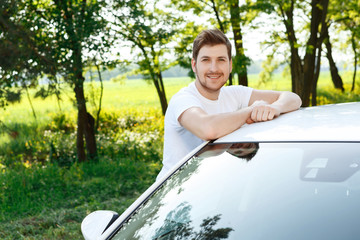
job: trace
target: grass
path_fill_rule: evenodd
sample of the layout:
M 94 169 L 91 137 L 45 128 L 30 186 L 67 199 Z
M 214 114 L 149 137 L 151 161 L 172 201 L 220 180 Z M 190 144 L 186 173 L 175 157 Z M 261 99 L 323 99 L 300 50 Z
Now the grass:
M 10 212 L 12 216 L 0 216 L 3 220 L 0 229 L 0 239 L 81 239 L 81 235 L 79 225 L 84 217 L 91 212 L 100 209 L 112 209 L 121 212 L 149 185 L 156 174 L 158 168 L 149 168 L 149 164 L 142 162 L 136 162 L 126 158 L 122 159 L 104 159 L 100 162 L 95 164 L 87 163 L 74 165 L 67 170 L 51 164 L 45 168 L 36 168 L 7 171 L 1 176 L 1 181 L 6 183 L 7 191 L 11 192 L 7 200 L 6 209 L 2 209 L 1 213 Z
M 81 239 L 80 224 L 83 218 L 92 211 L 100 209 L 110 209 L 121 213 L 153 182 L 161 166 L 162 152 L 163 120 L 157 95 L 154 87 L 142 80 L 129 80 L 122 84 L 109 81 L 104 82 L 104 95 L 97 138 L 99 163 L 77 163 L 75 148 L 76 112 L 72 90 L 63 85 L 64 93 L 59 107 L 55 98 L 41 99 L 31 99 L 37 116 L 35 120 L 29 102 L 24 98 L 21 102 L 9 106 L 4 110 L 0 110 L 0 239 Z M 349 92 L 352 76 L 344 72 L 345 92 L 334 90 L 328 74 L 324 73 L 320 77 L 318 87 L 318 104 L 341 102 L 360 101 L 360 87 L 358 83 L 355 93 Z M 275 74 L 271 82 L 261 83 L 255 75 L 249 75 L 249 82 L 251 87 L 263 89 L 291 90 L 290 79 L 279 74 Z M 192 81 L 188 78 L 174 78 L 164 80 L 168 99 L 180 89 Z M 86 88 L 89 112 L 95 113 L 97 103 L 92 96 L 99 96 L 99 85 L 87 83 Z

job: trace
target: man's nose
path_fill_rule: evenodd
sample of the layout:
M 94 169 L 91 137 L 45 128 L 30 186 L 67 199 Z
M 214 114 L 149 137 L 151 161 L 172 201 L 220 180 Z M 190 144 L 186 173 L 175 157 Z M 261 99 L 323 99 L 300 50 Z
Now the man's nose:
M 218 69 L 218 65 L 217 61 L 211 61 L 210 71 L 211 70 L 212 71 L 216 71 Z

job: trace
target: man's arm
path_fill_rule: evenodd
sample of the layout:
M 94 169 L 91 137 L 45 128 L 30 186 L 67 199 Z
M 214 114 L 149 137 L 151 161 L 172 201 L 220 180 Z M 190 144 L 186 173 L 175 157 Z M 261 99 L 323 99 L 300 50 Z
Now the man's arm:
M 211 115 L 208 115 L 205 111 L 198 107 L 193 107 L 186 110 L 182 113 L 178 119 L 180 124 L 195 135 L 200 138 L 205 140 L 209 140 L 216 139 L 230 133 L 239 128 L 249 119 L 252 111 L 252 107 L 247 107 L 234 112 Z
M 291 92 L 267 91 L 257 90 L 253 90 L 249 103 L 250 106 L 234 112 L 211 115 L 208 115 L 205 111 L 198 107 L 193 107 L 186 110 L 182 113 L 178 119 L 179 123 L 188 130 L 201 139 L 208 140 L 216 139 L 232 132 L 240 128 L 243 124 L 271 120 L 282 113 L 289 112 L 298 109 L 301 105 L 301 99 L 295 94 Z
M 255 122 L 266 121 L 271 120 L 276 117 L 283 113 L 290 112 L 296 110 L 300 108 L 302 102 L 300 98 L 297 94 L 291 92 L 285 91 L 254 90 L 254 89 L 251 96 L 249 103 L 253 108 L 251 116 L 247 121 L 249 123 Z

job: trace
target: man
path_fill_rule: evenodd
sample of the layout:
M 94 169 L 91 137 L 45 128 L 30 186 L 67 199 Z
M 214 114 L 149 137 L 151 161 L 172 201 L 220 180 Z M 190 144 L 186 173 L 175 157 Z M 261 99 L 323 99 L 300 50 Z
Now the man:
M 291 92 L 287 92 L 256 90 L 248 87 L 240 86 L 229 86 L 223 87 L 227 81 L 232 70 L 231 49 L 231 44 L 227 37 L 218 29 L 202 31 L 193 42 L 193 49 L 192 68 L 196 76 L 196 80 L 173 96 L 169 104 L 165 117 L 164 151 L 163 158 L 163 167 L 157 179 L 161 178 L 168 171 L 187 154 L 203 142 L 209 140 L 216 139 L 230 133 L 239 128 L 246 123 L 250 124 L 256 122 L 268 121 L 273 119 L 283 113 L 289 112 L 298 109 L 301 105 L 301 101 L 298 95 Z

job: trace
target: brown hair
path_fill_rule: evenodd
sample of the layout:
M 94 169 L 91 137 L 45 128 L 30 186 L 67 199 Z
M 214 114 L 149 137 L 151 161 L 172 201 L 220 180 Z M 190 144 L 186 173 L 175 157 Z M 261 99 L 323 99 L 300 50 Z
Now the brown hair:
M 220 44 L 222 44 L 226 45 L 229 59 L 231 59 L 231 44 L 229 40 L 223 32 L 222 32 L 218 29 L 211 29 L 207 30 L 203 30 L 196 38 L 193 43 L 193 59 L 196 61 L 200 50 L 204 45 L 208 45 L 212 46 Z

